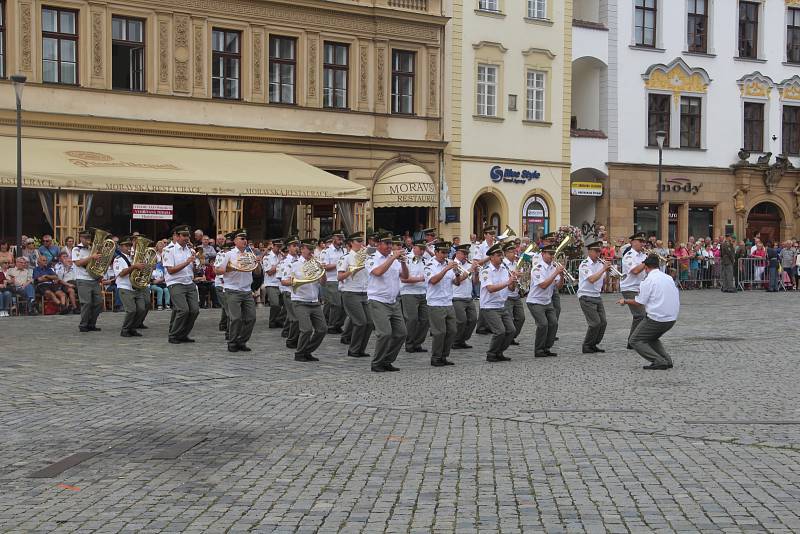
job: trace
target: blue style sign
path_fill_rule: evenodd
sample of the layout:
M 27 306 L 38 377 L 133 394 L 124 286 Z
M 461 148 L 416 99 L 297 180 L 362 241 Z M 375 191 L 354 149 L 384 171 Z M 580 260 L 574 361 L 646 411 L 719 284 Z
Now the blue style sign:
M 500 166 L 493 166 L 490 171 L 490 180 L 495 183 L 506 182 L 524 184 L 531 180 L 538 179 L 542 176 L 537 170 L 530 171 L 528 170 L 517 171 L 511 168 L 504 168 Z

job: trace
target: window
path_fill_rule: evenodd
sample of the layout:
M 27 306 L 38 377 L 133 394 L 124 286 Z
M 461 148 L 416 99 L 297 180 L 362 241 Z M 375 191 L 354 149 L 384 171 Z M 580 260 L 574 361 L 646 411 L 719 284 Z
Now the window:
M 324 107 L 344 109 L 348 107 L 348 78 L 349 48 L 348 44 L 330 43 L 326 42 L 324 46 L 324 80 L 323 103 Z
M 670 130 L 671 100 L 671 96 L 662 94 L 648 94 L 648 146 L 658 146 L 656 135 L 657 131 L 662 131 L 666 132 L 666 137 L 664 142 L 664 146 L 669 146 Z
M 757 152 L 763 152 L 764 122 L 764 104 L 760 103 L 744 102 L 744 139 L 743 148 L 748 151 Z
M 477 115 L 493 117 L 497 115 L 497 79 L 498 67 L 489 65 L 478 65 L 477 102 Z
M 800 63 L 800 9 L 796 8 L 789 8 L 788 11 L 787 36 L 787 61 L 791 63 Z
M 269 93 L 270 102 L 274 103 L 295 104 L 296 69 L 297 65 L 296 54 L 296 39 L 286 37 L 272 36 L 270 40 L 270 70 Z
M 499 11 L 499 0 L 479 0 L 479 10 L 490 11 Z
M 635 0 L 635 43 L 637 46 L 656 47 L 657 0 Z
M 701 124 L 702 102 L 701 97 L 681 97 L 681 106 L 680 111 L 681 115 L 680 122 L 681 148 L 701 148 Z
M 658 217 L 659 213 L 655 205 L 634 204 L 634 229 L 636 233 L 642 232 L 648 237 L 656 235 L 658 230 Z
M 692 52 L 703 53 L 707 53 L 708 25 L 707 0 L 689 0 L 688 17 L 688 51 Z
M 783 106 L 783 123 L 782 127 L 783 149 L 784 154 L 797 156 L 800 155 L 800 106 Z
M 532 242 L 538 242 L 541 237 L 550 232 L 549 210 L 548 205 L 544 198 L 538 196 L 534 196 L 526 200 L 522 210 L 523 226 L 523 230 L 527 232 L 527 236 L 532 239 Z
M 112 20 L 112 86 L 114 90 L 144 91 L 144 21 L 140 20 L 114 16 Z
M 700 207 L 690 206 L 688 212 L 688 225 L 689 235 L 698 237 L 702 236 L 706 237 L 715 235 L 713 222 L 714 216 L 714 208 L 708 207 Z
M 528 18 L 543 19 L 547 19 L 546 8 L 546 0 L 528 0 Z
M 393 51 L 392 64 L 392 113 L 414 114 L 414 88 L 415 66 L 415 53 L 406 51 Z
M 5 69 L 5 30 L 4 7 L 5 7 L 4 2 L 0 0 L 0 78 L 6 78 Z
M 527 76 L 527 120 L 536 121 L 545 121 L 545 73 L 540 71 L 528 71 Z
M 241 59 L 241 32 L 235 31 L 212 29 L 212 98 L 235 99 L 240 99 Z
M 739 5 L 739 57 L 746 58 L 757 58 L 758 32 L 758 17 L 759 3 L 741 1 Z
M 78 81 L 78 59 L 77 55 L 78 47 L 77 12 L 58 8 L 42 7 L 42 73 L 44 82 L 77 85 Z

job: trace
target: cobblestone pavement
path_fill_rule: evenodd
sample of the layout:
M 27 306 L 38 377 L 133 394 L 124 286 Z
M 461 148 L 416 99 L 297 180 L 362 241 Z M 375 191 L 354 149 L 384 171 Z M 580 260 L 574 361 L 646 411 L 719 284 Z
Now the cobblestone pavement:
M 519 346 L 508 351 L 512 363 L 485 363 L 486 336 L 473 337 L 474 350 L 454 352 L 455 367 L 430 368 L 426 354 L 400 354 L 399 373 L 370 374 L 368 361 L 348 358 L 336 335 L 326 338 L 316 363 L 296 363 L 275 330 L 266 330 L 262 307 L 250 353 L 229 354 L 217 329 L 218 311 L 204 309 L 194 331 L 195 345 L 166 344 L 167 312 L 152 312 L 144 339 L 118 338 L 121 313 L 100 316 L 101 333 L 77 334 L 77 316 L 1 320 L 0 331 L 0 531 L 245 532 L 800 532 L 800 441 L 798 296 L 794 294 L 683 292 L 683 311 L 677 327 L 664 338 L 677 366 L 669 371 L 642 371 L 643 360 L 624 348 L 630 313 L 606 300 L 610 323 L 603 356 L 579 354 L 585 324 L 574 297 L 564 297 L 557 358 L 533 359 L 533 321 L 529 316 Z M 49 478 L 31 478 L 35 472 L 82 451 L 95 455 Z

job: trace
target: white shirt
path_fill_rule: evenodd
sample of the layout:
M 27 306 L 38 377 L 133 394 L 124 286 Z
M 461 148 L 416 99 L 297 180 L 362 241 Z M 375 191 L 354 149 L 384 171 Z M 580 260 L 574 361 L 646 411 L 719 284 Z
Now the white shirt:
M 465 280 L 461 281 L 460 285 L 454 285 L 453 298 L 460 299 L 468 299 L 472 300 L 472 294 L 473 288 L 472 279 L 472 273 Z M 472 266 L 469 261 L 461 263 L 463 270 L 470 272 Z
M 164 278 L 165 274 L 163 269 L 158 267 L 157 267 L 152 271 L 151 278 L 151 283 L 152 283 L 156 280 L 163 278 Z
M 645 280 L 641 283 L 639 293 L 636 297 L 636 302 L 645 306 L 647 317 L 654 321 L 661 322 L 668 322 L 677 320 L 679 313 L 680 305 L 679 292 L 672 277 L 654 268 L 647 274 Z
M 337 248 L 332 245 L 330 245 L 323 254 L 323 259 L 322 263 L 326 265 L 330 264 L 337 265 L 342 256 L 346 253 L 341 248 Z M 337 269 L 336 267 L 332 270 L 326 270 L 326 280 L 329 282 L 338 282 L 337 273 Z
M 224 286 L 226 291 L 230 290 L 244 292 L 250 292 L 253 281 L 253 276 L 252 272 L 244 272 L 233 270 L 225 273 L 225 277 Z M 244 253 L 235 247 L 228 252 L 217 254 L 222 258 L 218 261 L 215 260 L 215 266 L 224 269 L 230 264 L 237 265 L 239 256 Z
M 165 268 L 165 281 L 168 286 L 179 284 L 187 285 L 193 283 L 193 262 L 191 262 L 181 270 L 174 274 L 170 274 L 167 268 L 176 266 L 185 262 L 191 255 L 193 250 L 190 246 L 180 247 L 177 243 L 172 243 L 164 247 L 162 263 Z
M 481 261 L 485 259 L 487 254 L 488 249 L 491 247 L 485 239 L 484 241 L 479 244 L 475 253 L 473 259 Z
M 407 263 L 409 272 L 409 277 L 424 277 L 426 262 L 423 257 L 419 257 L 408 255 L 408 259 Z M 401 282 L 400 291 L 400 295 L 422 295 L 426 294 L 426 281 L 409 283 Z
M 480 277 L 481 286 L 480 293 L 480 308 L 485 309 L 503 309 L 509 293 L 507 287 L 493 293 L 489 292 L 488 286 L 507 283 L 510 276 L 509 270 L 501 263 L 497 268 L 490 262 L 481 270 Z
M 67 282 L 74 282 L 76 279 L 76 268 L 74 264 L 68 269 L 61 263 L 57 263 L 54 269 L 60 280 Z
M 291 298 L 292 302 L 319 303 L 319 293 L 320 283 L 309 283 L 304 285 L 297 287 L 292 290 Z M 298 279 L 303 279 L 302 268 L 303 264 L 307 261 L 301 256 L 299 256 L 296 261 L 293 262 L 289 270 L 289 276 Z
M 373 270 L 380 266 L 391 257 L 391 254 L 384 256 L 377 252 L 368 258 L 365 269 L 368 275 L 367 295 L 368 299 L 387 304 L 394 304 L 400 291 L 400 278 L 401 266 L 398 260 L 393 261 L 391 265 L 382 276 L 377 276 L 372 274 Z
M 215 257 L 214 266 L 215 269 L 223 264 L 220 262 L 222 262 L 226 253 L 225 251 L 220 250 Z M 215 274 L 214 285 L 215 288 L 220 287 L 224 287 L 224 275 Z
M 73 262 L 84 259 L 90 256 L 90 247 L 86 247 L 81 244 L 73 247 L 71 255 Z M 75 263 L 73 263 L 75 274 L 75 280 L 94 281 L 96 280 L 88 274 L 85 266 L 79 266 Z
M 434 257 L 426 266 L 424 270 L 426 285 L 426 298 L 428 306 L 441 307 L 452 306 L 454 290 L 454 281 L 456 277 L 455 271 L 451 269 L 445 273 L 441 280 L 436 284 L 431 284 L 429 280 L 438 274 L 447 267 L 449 262 L 446 259 L 441 263 Z
M 264 280 L 263 287 L 280 287 L 280 282 L 277 276 L 277 269 L 274 275 L 267 275 L 268 271 L 278 266 L 280 262 L 280 257 L 273 252 L 275 251 L 271 251 L 265 255 L 262 260 L 262 267 L 264 274 Z
M 560 280 L 560 276 L 557 276 L 547 288 L 543 289 L 538 286 L 553 274 L 556 268 L 553 261 L 549 264 L 544 261 L 542 261 L 532 267 L 531 273 L 530 290 L 526 302 L 528 303 L 546 305 L 551 303 L 553 294 Z
M 503 259 L 503 263 L 509 271 L 515 270 L 516 266 L 514 262 L 504 257 Z M 519 288 L 517 285 L 517 288 L 513 290 L 508 290 L 508 298 L 515 298 L 513 299 L 519 298 Z
M 340 291 L 347 292 L 366 293 L 369 277 L 366 269 L 362 269 L 344 279 L 340 284 Z M 352 251 L 344 255 L 339 261 L 337 267 L 337 272 L 348 272 L 350 267 L 356 264 L 356 252 Z
M 585 258 L 579 266 L 579 285 L 577 295 L 579 298 L 583 296 L 590 297 L 600 297 L 606 276 L 604 273 L 595 283 L 590 283 L 588 279 L 600 271 L 604 269 L 604 263 L 599 260 L 594 262 L 589 258 Z
M 620 282 L 620 291 L 639 291 L 640 284 L 645 278 L 645 271 L 643 270 L 637 275 L 631 274 L 630 270 L 638 266 L 647 258 L 647 254 L 643 251 L 638 253 L 632 248 L 623 256 L 622 263 L 622 271 L 623 275 L 627 275 Z
M 284 279 L 291 277 L 291 273 L 292 265 L 297 261 L 297 257 L 287 253 L 286 257 L 279 263 L 278 270 L 276 274 L 279 280 L 282 281 Z M 282 285 L 278 288 L 283 292 L 288 293 L 292 293 L 292 287 Z
M 112 266 L 115 277 L 116 277 L 115 282 L 118 289 L 133 290 L 130 280 L 130 273 L 125 276 L 120 276 L 120 272 L 129 267 L 132 259 L 120 251 L 120 255 L 113 262 Z

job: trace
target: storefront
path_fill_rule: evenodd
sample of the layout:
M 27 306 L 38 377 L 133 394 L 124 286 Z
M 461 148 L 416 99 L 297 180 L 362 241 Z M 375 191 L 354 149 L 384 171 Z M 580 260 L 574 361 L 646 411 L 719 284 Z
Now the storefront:
M 386 170 L 381 169 L 374 183 L 372 194 L 372 206 L 374 214 L 374 228 L 383 228 L 401 234 L 407 231 L 413 234 L 415 229 L 428 227 L 434 225 L 434 216 L 438 201 L 437 188 L 431 175 L 420 164 L 405 162 L 394 162 L 388 165 Z

